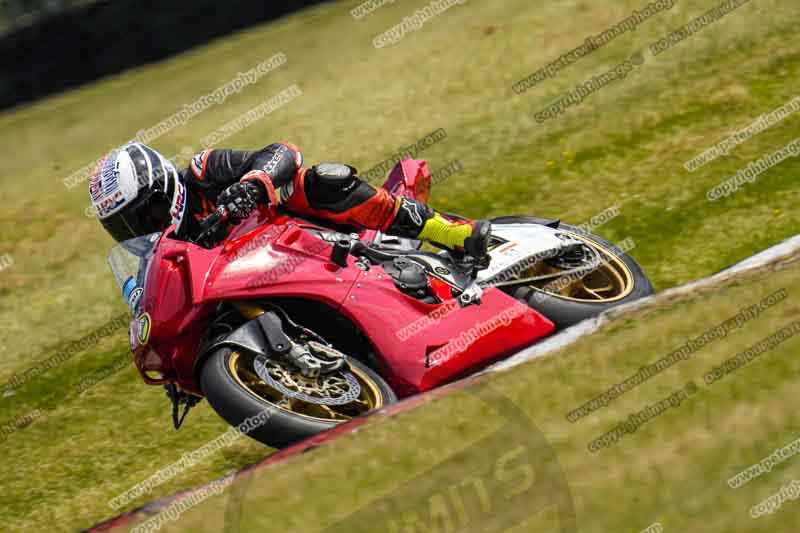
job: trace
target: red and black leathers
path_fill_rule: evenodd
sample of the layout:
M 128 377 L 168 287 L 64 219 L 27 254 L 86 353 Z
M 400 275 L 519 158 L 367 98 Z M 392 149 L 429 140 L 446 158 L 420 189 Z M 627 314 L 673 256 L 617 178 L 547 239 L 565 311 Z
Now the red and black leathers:
M 188 239 L 197 236 L 201 231 L 198 221 L 212 213 L 217 208 L 217 200 L 223 191 L 241 179 L 262 182 L 269 181 L 275 189 L 281 188 L 280 200 L 284 207 L 296 215 L 326 220 L 340 225 L 387 231 L 396 219 L 401 223 L 397 229 L 412 236 L 419 232 L 427 219 L 432 216 L 433 211 L 421 202 L 412 202 L 417 205 L 410 209 L 419 214 L 413 221 L 405 220 L 400 207 L 404 203 L 383 189 L 378 189 L 358 178 L 353 167 L 339 164 L 321 164 L 309 169 L 303 167 L 301 153 L 297 147 L 288 143 L 273 143 L 258 151 L 245 151 L 226 149 L 208 149 L 196 155 L 191 164 L 183 173 L 188 192 L 187 213 L 179 229 L 178 237 Z

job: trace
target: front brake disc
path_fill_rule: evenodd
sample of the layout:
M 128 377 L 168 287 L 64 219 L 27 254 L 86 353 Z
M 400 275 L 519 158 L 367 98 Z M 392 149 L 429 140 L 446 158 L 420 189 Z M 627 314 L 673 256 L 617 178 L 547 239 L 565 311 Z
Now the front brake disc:
M 299 375 L 295 378 L 291 372 L 281 367 L 275 362 L 264 356 L 257 356 L 254 361 L 254 368 L 257 375 L 271 387 L 288 397 L 314 404 L 327 405 L 345 405 L 358 399 L 361 392 L 361 387 L 354 375 L 350 372 L 343 372 L 316 378 L 312 381 Z

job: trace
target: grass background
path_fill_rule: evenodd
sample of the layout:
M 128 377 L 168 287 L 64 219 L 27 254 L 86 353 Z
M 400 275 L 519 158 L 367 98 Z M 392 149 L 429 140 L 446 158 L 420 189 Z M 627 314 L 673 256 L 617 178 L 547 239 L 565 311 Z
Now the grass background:
M 623 214 L 598 231 L 614 242 L 631 236 L 638 245 L 633 252 L 660 290 L 707 275 L 798 232 L 798 160 L 783 162 L 732 197 L 709 204 L 704 192 L 757 158 L 794 140 L 800 118 L 792 117 L 690 175 L 682 164 L 758 117 L 799 95 L 800 44 L 796 23 L 800 5 L 774 0 L 754 0 L 665 54 L 646 57 L 646 64 L 553 121 L 538 125 L 532 116 L 567 90 L 608 69 L 719 2 L 681 2 L 521 96 L 512 93 L 512 84 L 646 5 L 635 1 L 544 0 L 540 2 L 471 0 L 431 20 L 392 47 L 374 50 L 371 40 L 427 4 L 418 0 L 389 4 L 358 22 L 348 14 L 355 2 L 334 2 L 224 38 L 196 50 L 0 115 L 0 181 L 6 200 L 0 214 L 0 253 L 10 253 L 15 265 L 0 272 L 0 382 L 44 359 L 125 309 L 104 259 L 112 241 L 84 211 L 89 202 L 85 183 L 68 190 L 61 180 L 123 142 L 276 53 L 286 52 L 289 63 L 151 144 L 167 155 L 198 144 L 197 140 L 294 83 L 305 94 L 228 140 L 229 147 L 253 148 L 284 138 L 302 147 L 306 161 L 339 160 L 367 169 L 440 126 L 449 137 L 424 153 L 434 170 L 458 158 L 466 169 L 432 191 L 435 206 L 474 217 L 521 213 L 582 222 L 616 204 Z M 167 400 L 160 389 L 143 386 L 131 366 L 78 395 L 79 380 L 128 352 L 125 332 L 119 332 L 0 399 L 0 423 L 41 407 L 47 413 L 0 444 L 11 467 L 0 473 L 0 521 L 12 530 L 76 530 L 113 514 L 106 501 L 227 430 L 206 404 L 192 411 L 182 431 L 172 431 Z M 566 455 L 565 468 L 573 490 L 628 486 L 612 500 L 598 497 L 578 501 L 581 531 L 633 530 L 645 517 L 670 512 L 724 532 L 725 519 L 710 506 L 731 497 L 719 483 L 702 499 L 698 487 L 723 464 L 712 452 L 716 445 L 740 454 L 743 467 L 762 456 L 745 452 L 784 445 L 782 431 L 795 415 L 780 401 L 793 385 L 782 367 L 745 383 L 760 385 L 732 395 L 745 419 L 764 429 L 757 442 L 718 438 L 733 431 L 737 418 L 718 419 L 711 408 L 680 424 L 707 447 L 690 454 L 679 439 L 666 440 L 651 471 L 655 445 L 635 439 L 618 446 L 633 470 L 601 468 L 595 457 Z M 578 394 L 597 380 L 608 384 L 660 347 L 614 350 L 619 339 L 611 336 L 606 350 L 585 347 L 587 362 L 573 356 L 548 373 L 536 365 L 498 380 L 497 386 L 516 400 L 523 390 L 549 390 L 540 403 L 523 403 L 550 438 L 576 451 L 584 444 L 570 429 L 547 425 L 588 394 Z M 382 428 L 370 443 L 347 443 L 353 456 L 387 469 L 355 484 L 361 499 L 378 484 L 415 471 L 396 435 L 409 435 L 409 444 L 425 438 L 427 428 L 451 416 L 453 405 L 442 401 L 442 407 L 408 422 L 409 429 Z M 265 455 L 262 447 L 243 441 L 155 490 L 134 505 L 217 476 Z M 676 312 L 674 332 L 666 336 L 656 320 L 635 329 L 641 338 L 663 343 L 702 328 L 696 321 L 720 302 L 701 305 L 696 315 Z M 645 472 L 655 480 L 684 471 L 685 506 L 657 492 Z M 281 475 L 304 488 L 315 472 L 307 463 Z M 775 482 L 747 494 L 752 502 L 779 484 Z M 388 447 L 381 459 L 370 459 L 375 441 Z M 641 500 L 642 515 L 619 503 Z M 671 425 L 667 415 L 657 423 L 664 438 Z M 455 436 L 469 429 L 456 421 L 448 424 Z M 329 451 L 306 460 L 323 465 Z M 313 512 L 293 516 L 316 524 Z M 607 411 L 590 427 L 598 433 Z M 667 386 L 646 392 L 656 399 Z M 687 468 L 669 469 L 678 457 Z

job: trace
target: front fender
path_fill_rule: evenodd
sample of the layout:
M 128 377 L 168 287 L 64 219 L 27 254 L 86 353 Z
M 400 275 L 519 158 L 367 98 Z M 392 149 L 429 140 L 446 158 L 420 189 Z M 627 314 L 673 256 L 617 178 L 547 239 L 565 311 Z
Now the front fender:
M 246 351 L 262 356 L 269 357 L 276 352 L 270 348 L 275 343 L 274 339 L 285 339 L 284 345 L 288 347 L 289 341 L 282 329 L 280 320 L 273 312 L 267 312 L 254 319 L 250 320 L 229 334 L 217 338 L 202 349 L 194 364 L 194 373 L 196 377 L 201 367 L 209 356 L 221 348 L 228 348 Z

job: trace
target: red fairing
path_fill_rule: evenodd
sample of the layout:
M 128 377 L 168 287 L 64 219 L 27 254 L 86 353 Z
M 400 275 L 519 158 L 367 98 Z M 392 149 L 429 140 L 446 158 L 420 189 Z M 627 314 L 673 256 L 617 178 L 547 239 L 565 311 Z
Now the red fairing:
M 198 393 L 200 388 L 195 385 L 190 364 L 196 358 L 205 320 L 214 308 L 207 305 L 195 305 L 192 301 L 190 263 L 202 264 L 205 250 L 184 242 L 162 237 L 156 248 L 147 273 L 142 308 L 150 317 L 150 327 L 149 342 L 135 348 L 135 363 L 146 382 L 155 384 L 176 380 L 185 389 Z M 157 377 L 152 374 L 157 372 L 161 377 Z
M 524 347 L 553 332 L 554 324 L 540 314 L 499 290 L 491 289 L 485 291 L 482 304 L 461 308 L 453 298 L 438 305 L 429 305 L 398 291 L 390 277 L 378 267 L 362 273 L 349 295 L 342 311 L 367 333 L 386 368 L 383 374 L 399 395 L 403 396 L 427 390 L 475 370 Z
M 497 289 L 486 290 L 481 304 L 462 308 L 456 305 L 448 287 L 433 281 L 434 291 L 445 303 L 431 306 L 401 292 L 380 265 L 363 272 L 350 256 L 347 267 L 336 266 L 331 259 L 332 245 L 307 230 L 320 228 L 278 213 L 276 206 L 263 206 L 233 230 L 223 244 L 210 250 L 167 237 L 175 228 L 169 228 L 156 244 L 146 277 L 141 306 L 150 318 L 149 333 L 143 343 L 136 342 L 137 321 L 132 326 L 135 362 L 146 383 L 176 382 L 183 390 L 202 395 L 194 370 L 203 335 L 220 301 L 283 298 L 318 301 L 351 320 L 370 341 L 378 357 L 383 376 L 402 397 L 432 388 L 483 367 L 551 333 L 555 327 L 548 319 Z M 425 161 L 405 160 L 394 169 L 386 186 L 413 197 L 431 183 Z M 361 235 L 368 242 L 371 231 Z
M 285 217 L 276 219 L 272 226 L 262 227 L 234 246 L 222 252 L 216 259 L 206 280 L 196 279 L 196 302 L 263 297 L 295 297 L 306 298 L 322 302 L 336 308 L 344 301 L 359 272 L 358 267 L 342 268 L 333 264 L 330 260 L 332 245 L 304 230 L 301 223 Z

